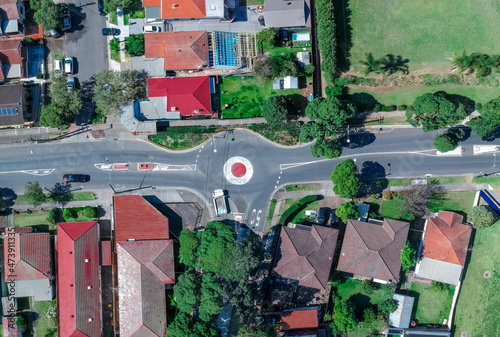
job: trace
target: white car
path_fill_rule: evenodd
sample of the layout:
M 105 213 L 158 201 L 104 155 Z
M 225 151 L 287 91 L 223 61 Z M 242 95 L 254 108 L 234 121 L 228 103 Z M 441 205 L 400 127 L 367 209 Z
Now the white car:
M 74 58 L 72 57 L 66 57 L 64 63 L 64 67 L 66 75 L 67 74 L 73 74 L 74 66 Z
M 143 26 L 143 32 L 161 32 L 161 27 L 159 26 Z
M 63 60 L 59 59 L 55 59 L 54 62 L 54 69 L 53 69 L 55 77 L 58 78 L 62 77 L 63 73 Z
M 72 93 L 74 91 L 75 87 L 75 78 L 73 77 L 68 77 L 67 80 L 67 89 L 68 93 Z

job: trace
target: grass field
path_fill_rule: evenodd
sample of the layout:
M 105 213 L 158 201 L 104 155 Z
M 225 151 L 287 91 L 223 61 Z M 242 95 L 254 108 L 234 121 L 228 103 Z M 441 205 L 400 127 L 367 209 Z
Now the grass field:
M 394 0 L 344 0 L 352 12 L 350 25 L 352 33 L 351 65 L 360 70 L 359 61 L 363 60 L 365 52 L 371 52 L 376 59 L 387 54 L 400 55 L 404 58 L 409 59 L 410 72 L 418 69 L 446 71 L 451 68 L 448 58 L 452 57 L 452 53 L 464 50 L 468 52 L 498 53 L 500 20 L 500 3 L 495 0 L 488 0 L 479 2 L 475 0 L 462 0 L 459 4 L 454 0 L 442 0 L 437 2 L 428 0 L 402 1 Z
M 467 177 L 462 176 L 458 176 L 456 177 L 441 177 L 427 178 L 427 182 L 430 184 L 467 184 L 468 182 Z
M 464 213 L 468 214 L 472 208 L 476 192 L 454 192 L 452 193 L 438 193 L 435 198 L 435 199 L 430 201 L 428 207 L 431 212 L 436 212 L 440 210 L 459 211 L 457 212 Z
M 439 91 L 445 91 L 450 94 L 455 94 L 464 96 L 483 104 L 498 96 L 499 88 L 497 87 L 476 87 L 468 86 L 446 85 L 439 86 L 425 86 L 403 87 L 398 87 L 384 88 L 383 90 L 375 88 L 371 90 L 354 88 L 349 89 L 349 94 L 366 93 L 373 96 L 380 104 L 387 105 L 410 105 L 414 103 L 415 98 L 426 93 L 433 93 Z
M 96 200 L 96 198 L 93 192 L 76 192 L 72 193 L 73 196 L 72 201 L 87 201 Z M 30 204 L 29 200 L 28 199 L 25 195 L 18 195 L 17 199 L 16 200 L 16 204 Z M 51 202 L 50 198 L 49 200 L 48 198 L 49 194 L 47 193 L 46 192 L 47 202 Z
M 411 185 L 411 179 L 409 178 L 402 178 L 398 179 L 389 179 L 388 182 L 388 186 L 407 186 Z
M 448 319 L 451 307 L 455 287 L 451 286 L 447 291 L 441 291 L 433 289 L 432 286 L 425 285 L 413 282 L 410 289 L 410 296 L 415 297 L 414 310 L 414 314 L 419 324 L 442 324 L 444 319 Z
M 53 225 L 48 223 L 47 219 L 48 211 L 34 211 L 30 214 L 24 212 L 17 214 L 13 215 L 14 226 L 19 227 L 31 226 L 40 225 L 50 225 L 50 229 L 52 229 Z
M 382 218 L 388 218 L 398 220 L 402 219 L 405 220 L 410 220 L 410 215 L 402 212 L 403 199 L 397 197 L 390 200 L 383 200 L 380 209 L 379 213 Z
M 261 112 L 264 101 L 272 96 L 287 95 L 298 95 L 293 98 L 301 101 L 303 97 L 298 89 L 280 90 L 276 91 L 272 89 L 272 80 L 261 80 L 254 77 L 246 77 L 234 76 L 224 78 L 221 87 L 221 106 L 229 105 L 223 112 L 223 118 L 244 118 L 257 117 L 261 116 Z
M 500 306 L 500 296 L 498 296 L 498 290 L 500 287 L 500 263 L 498 257 L 500 254 L 500 227 L 498 224 L 488 228 L 475 231 L 475 233 L 473 249 L 470 256 L 470 261 L 467 266 L 460 294 L 458 300 L 454 324 L 456 325 L 454 337 L 460 337 L 461 331 L 465 330 L 469 332 L 468 337 L 485 336 L 500 336 L 500 317 L 497 310 Z M 489 278 L 484 278 L 483 273 L 488 270 L 492 276 Z
M 500 177 L 475 177 L 472 179 L 472 183 L 475 184 L 488 184 L 492 186 L 492 187 L 496 189 L 500 188 Z

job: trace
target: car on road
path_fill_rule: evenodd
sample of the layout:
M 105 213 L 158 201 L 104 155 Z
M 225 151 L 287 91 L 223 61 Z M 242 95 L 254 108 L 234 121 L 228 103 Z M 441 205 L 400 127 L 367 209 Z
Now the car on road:
M 66 57 L 64 63 L 64 67 L 66 75 L 67 74 L 73 74 L 74 70 L 74 58 L 72 57 Z
M 338 218 L 335 212 L 336 210 L 337 209 L 332 209 L 331 211 L 330 218 L 330 222 L 331 226 L 334 226 L 338 224 Z
M 63 26 L 64 30 L 68 30 L 72 28 L 71 17 L 72 16 L 68 13 L 64 14 L 63 15 Z
M 106 36 L 113 35 L 113 36 L 120 35 L 120 30 L 115 28 L 103 28 L 102 31 L 102 35 Z
M 317 224 L 322 225 L 324 224 L 325 220 L 325 210 L 324 208 L 320 208 L 318 211 L 316 221 Z
M 61 59 L 55 59 L 54 62 L 54 69 L 53 67 L 54 75 L 57 79 L 58 78 L 62 77 L 64 72 L 63 67 L 63 60 Z
M 63 181 L 66 182 L 85 182 L 88 180 L 86 175 L 80 174 L 65 174 L 63 177 Z
M 101 15 L 107 15 L 104 12 L 103 0 L 98 0 L 98 13 Z
M 72 93 L 74 91 L 75 87 L 75 78 L 73 77 L 68 77 L 67 80 L 67 89 L 68 93 Z
M 161 27 L 159 26 L 143 26 L 143 31 L 144 33 L 149 32 L 161 32 Z

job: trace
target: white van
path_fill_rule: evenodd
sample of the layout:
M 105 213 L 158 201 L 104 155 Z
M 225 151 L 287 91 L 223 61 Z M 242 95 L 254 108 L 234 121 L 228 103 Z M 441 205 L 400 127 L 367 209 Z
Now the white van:
M 63 60 L 59 59 L 55 59 L 54 62 L 54 69 L 53 69 L 55 77 L 60 78 L 63 74 Z

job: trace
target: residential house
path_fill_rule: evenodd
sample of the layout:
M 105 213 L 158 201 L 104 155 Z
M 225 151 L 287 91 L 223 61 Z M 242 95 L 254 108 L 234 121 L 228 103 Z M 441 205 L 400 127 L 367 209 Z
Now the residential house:
M 2 336 L 5 337 L 22 337 L 23 335 L 22 331 L 21 330 L 16 324 L 17 318 L 19 317 L 15 316 L 4 317 L 6 316 L 2 317 L 2 328 L 3 332 Z
M 7 233 L 4 240 L 4 256 L 9 257 L 4 260 L 5 280 L 15 291 L 10 295 L 15 298 L 32 297 L 34 301 L 51 301 L 54 297 L 54 291 L 52 282 L 53 278 L 53 260 L 50 233 L 16 233 L 7 228 Z
M 6 36 L 10 35 L 23 34 L 25 33 L 25 29 L 23 21 L 25 20 L 25 10 L 24 3 L 19 0 L 0 0 L 0 36 Z
M 369 222 L 365 222 L 354 220 L 349 220 L 347 224 L 339 259 L 337 270 L 359 278 L 372 279 L 376 282 L 383 283 L 398 282 L 401 266 L 400 254 L 406 243 L 410 223 L 389 219 L 385 219 L 382 221 L 369 220 Z
M 319 316 L 320 308 L 317 306 L 309 306 L 311 307 L 293 308 L 295 309 L 283 310 L 281 317 L 281 322 L 279 325 L 282 331 L 298 330 L 311 329 L 317 329 L 319 324 Z
M 118 280 L 118 326 L 121 337 L 138 336 L 165 336 L 167 327 L 166 320 L 166 288 L 175 282 L 173 243 L 169 238 L 169 223 L 167 218 L 141 196 L 130 195 L 114 197 L 114 231 L 116 244 Z
M 277 28 L 300 27 L 311 27 L 310 8 L 310 4 L 309 0 L 265 0 L 263 10 L 265 27 L 268 28 L 273 27 Z
M 335 229 L 315 225 L 311 226 L 296 225 L 296 228 L 282 227 L 274 258 L 274 262 L 271 274 L 274 288 L 271 295 L 274 306 L 287 306 L 291 304 L 291 297 L 295 294 L 295 303 L 302 304 L 321 302 L 327 290 L 329 277 L 339 232 Z
M 27 74 L 27 55 L 26 48 L 22 44 L 22 39 L 0 39 L 0 83 L 2 83 L 6 80 L 11 80 L 16 79 L 25 78 Z
M 442 326 L 436 327 L 432 325 L 428 325 L 430 326 L 410 327 L 409 329 L 393 328 L 388 328 L 387 336 L 400 337 L 450 337 L 451 333 L 447 326 Z
M 463 216 L 454 212 L 444 211 L 439 211 L 436 217 L 428 218 L 425 224 L 422 245 L 419 249 L 419 254 L 420 258 L 417 264 L 415 271 L 418 277 L 446 283 L 456 285 L 460 282 L 463 268 L 465 263 L 469 242 L 473 227 L 462 224 L 463 220 Z
M 293 76 L 285 76 L 283 80 L 283 85 L 284 89 L 297 89 L 299 88 L 298 83 L 298 78 Z
M 99 247 L 100 236 L 99 231 L 99 223 L 95 221 L 86 221 L 88 222 L 58 223 L 57 259 L 58 271 L 57 281 L 59 332 L 59 336 L 101 336 L 102 327 L 101 310 L 100 260 Z
M 9 127 L 21 125 L 25 124 L 24 113 L 25 108 L 26 109 L 26 91 L 25 87 L 21 84 L 17 85 L 0 85 L 0 128 L 5 127 Z
M 194 18 L 203 19 L 221 19 L 229 17 L 228 5 L 234 8 L 236 4 L 230 5 L 235 1 L 229 1 L 226 6 L 224 0 L 185 0 L 181 1 L 175 0 L 143 0 L 143 6 L 145 9 L 145 16 L 146 22 L 160 22 L 164 19 L 190 19 Z
M 389 325 L 398 328 L 405 328 L 405 329 L 409 328 L 410 324 L 414 301 L 414 297 L 398 294 L 394 294 L 393 298 L 397 303 L 397 308 L 394 312 L 390 313 L 389 319 L 388 321 Z

